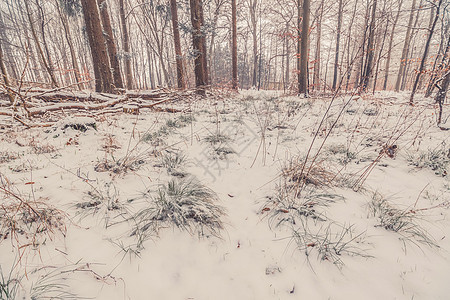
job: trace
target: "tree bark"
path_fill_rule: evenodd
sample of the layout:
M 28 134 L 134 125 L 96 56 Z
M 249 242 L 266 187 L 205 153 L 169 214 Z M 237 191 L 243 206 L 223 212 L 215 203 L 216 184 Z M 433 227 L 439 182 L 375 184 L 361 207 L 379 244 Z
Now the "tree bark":
M 316 32 L 316 45 L 315 54 L 313 74 L 313 86 L 315 90 L 320 91 L 320 76 L 321 56 L 320 58 L 321 52 L 321 35 L 323 12 L 324 4 L 324 0 L 322 0 L 319 8 L 320 12 L 318 15 L 317 19 Z
M 195 76 L 196 80 L 196 87 L 200 88 L 204 88 L 208 83 L 207 67 L 206 58 L 206 50 L 205 37 L 202 31 L 202 26 L 204 25 L 203 14 L 202 0 L 190 0 L 191 16 L 191 21 L 193 28 L 192 36 L 193 40 L 193 48 L 195 52 L 194 69 Z M 199 93 L 203 93 L 202 89 L 199 89 Z
M 237 90 L 238 88 L 238 82 L 237 63 L 237 17 L 236 0 L 232 0 L 232 89 Z
M 186 88 L 184 77 L 183 58 L 181 48 L 178 17 L 177 0 L 170 0 L 171 12 L 172 22 L 172 26 L 174 38 L 174 43 L 176 59 L 177 75 L 177 82 L 178 88 L 182 89 Z
M 310 9 L 310 0 L 303 0 L 302 15 L 302 21 L 301 44 L 301 51 L 299 79 L 299 94 L 304 94 L 305 97 L 308 97 L 308 73 L 309 39 L 309 31 Z M 299 5 L 301 1 L 299 0 Z
M 373 61 L 374 55 L 374 46 L 375 26 L 375 22 L 376 10 L 377 0 L 374 0 L 372 6 L 371 20 L 369 30 L 369 34 L 367 48 L 367 53 L 365 66 L 363 76 L 361 83 L 361 88 L 364 93 L 368 87 L 370 78 L 372 74 Z
M 89 42 L 91 53 L 94 68 L 95 82 L 95 88 L 97 92 L 103 92 L 112 93 L 114 90 L 114 84 L 109 61 L 108 54 L 102 30 L 98 8 L 96 0 L 81 0 L 86 28 L 86 30 Z
M 105 39 L 108 51 L 109 61 L 110 59 L 110 65 L 112 69 L 115 88 L 121 89 L 124 87 L 121 74 L 119 61 L 118 59 L 117 50 L 112 30 L 111 22 L 108 10 L 108 6 L 106 0 L 98 0 L 98 4 L 100 13 L 104 39 Z
M 257 80 L 258 60 L 258 54 L 257 33 L 257 23 L 256 16 L 257 0 L 251 0 L 250 5 L 250 14 L 252 29 L 253 51 L 253 67 L 252 84 L 252 88 L 256 88 L 257 84 Z
M 125 70 L 126 88 L 130 90 L 131 89 L 133 89 L 133 80 L 131 66 L 130 44 L 129 39 L 129 35 L 126 22 L 125 11 L 125 5 L 124 0 L 119 0 L 119 12 L 121 24 L 122 32 L 122 37 L 124 57 Z

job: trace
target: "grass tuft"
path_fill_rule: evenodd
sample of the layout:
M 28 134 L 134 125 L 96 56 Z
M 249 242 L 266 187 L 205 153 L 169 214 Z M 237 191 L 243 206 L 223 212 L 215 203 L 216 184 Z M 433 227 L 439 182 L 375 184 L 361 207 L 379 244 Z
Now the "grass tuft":
M 450 149 L 446 149 L 444 146 L 439 149 L 429 150 L 426 152 L 422 152 L 417 156 L 409 155 L 407 159 L 409 164 L 414 166 L 418 168 L 427 168 L 432 170 L 436 175 L 443 176 L 447 176 L 450 170 Z
M 19 277 L 13 275 L 13 270 L 11 270 L 6 276 L 3 272 L 1 264 L 0 267 L 0 299 L 5 300 L 15 300 L 19 289 L 21 280 Z
M 418 223 L 419 218 L 418 211 L 414 210 L 401 210 L 394 207 L 383 197 L 378 193 L 374 193 L 371 201 L 369 204 L 369 211 L 371 215 L 378 218 L 379 222 L 376 226 L 400 234 L 403 241 L 407 241 L 419 246 L 418 243 L 433 247 L 439 247 L 434 240 Z
M 139 211 L 134 217 L 136 224 L 131 234 L 136 236 L 143 241 L 143 237 L 147 237 L 153 234 L 157 234 L 161 227 L 175 226 L 192 234 L 196 232 L 200 235 L 204 235 L 206 231 L 216 236 L 219 236 L 219 231 L 224 227 L 221 218 L 225 213 L 223 208 L 214 203 L 218 201 L 217 194 L 199 182 L 193 179 L 188 180 L 172 180 L 158 189 L 156 193 L 147 192 L 144 197 L 150 200 L 147 207 Z

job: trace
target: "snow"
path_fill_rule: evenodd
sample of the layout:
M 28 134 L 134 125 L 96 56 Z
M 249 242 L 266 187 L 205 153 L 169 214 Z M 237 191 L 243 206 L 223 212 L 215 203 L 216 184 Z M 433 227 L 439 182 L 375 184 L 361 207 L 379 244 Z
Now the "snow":
M 311 149 L 310 160 L 316 154 L 348 97 L 337 97 L 321 129 L 316 130 L 331 99 L 286 97 L 274 92 L 251 90 L 225 100 L 206 99 L 192 104 L 190 113 L 156 113 L 142 108 L 139 116 L 121 113 L 93 118 L 80 115 L 64 118 L 52 128 L 11 129 L 0 136 L 0 183 L 10 182 L 10 190 L 30 203 L 44 203 L 61 211 L 66 228 L 36 235 L 35 245 L 29 245 L 32 237 L 18 234 L 17 239 L 5 238 L 0 243 L 0 270 L 6 277 L 11 271 L 21 282 L 17 296 L 30 299 L 32 289 L 45 274 L 56 272 L 49 282 L 63 284 L 62 289 L 78 296 L 98 299 L 447 299 L 450 291 L 447 281 L 450 274 L 449 177 L 436 175 L 432 169 L 414 167 L 408 161 L 432 150 L 449 149 L 450 135 L 436 126 L 433 106 L 418 98 L 420 104 L 410 109 L 403 94 L 381 93 L 351 100 L 325 142 L 317 159 L 318 165 L 342 179 L 353 173 L 353 179 L 361 178 L 361 189 L 357 191 L 349 187 L 350 181 L 328 187 L 307 187 L 315 192 L 339 195 L 334 202 L 316 209 L 327 221 L 303 218 L 309 231 L 323 234 L 330 228 L 332 240 L 344 226 L 351 226 L 353 240 L 349 242 L 360 255 L 341 254 L 339 266 L 330 259 L 320 259 L 317 246 L 306 246 L 306 252 L 298 249 L 291 229 L 301 229 L 301 223 L 276 227 L 270 203 L 283 181 L 282 170 L 290 160 L 303 161 L 317 131 L 317 137 Z M 161 163 L 161 155 L 168 152 L 185 154 L 186 164 L 176 170 L 194 177 L 218 196 L 217 204 L 225 209 L 221 235 L 190 233 L 166 224 L 137 247 L 137 237 L 129 235 L 134 225 L 132 217 L 154 199 L 142 196 L 149 190 L 155 192 L 173 178 Z M 433 247 L 380 226 L 380 220 L 369 210 L 375 192 L 385 198 L 392 207 L 404 211 L 417 210 L 414 220 L 436 243 Z M 398 145 L 394 158 L 383 155 L 379 162 L 369 169 L 384 147 Z M 204 139 L 219 133 L 230 138 L 221 145 L 215 145 Z M 87 209 L 77 208 L 76 203 L 93 203 L 96 193 L 101 195 L 100 205 Z M 96 166 L 106 162 L 116 167 L 96 173 Z M 97 124 L 81 131 L 66 124 Z M 2 205 L 18 201 L 0 192 Z M 352 154 L 346 164 L 341 162 L 348 156 L 338 149 L 348 149 Z M 186 122 L 187 116 L 196 118 L 192 123 Z

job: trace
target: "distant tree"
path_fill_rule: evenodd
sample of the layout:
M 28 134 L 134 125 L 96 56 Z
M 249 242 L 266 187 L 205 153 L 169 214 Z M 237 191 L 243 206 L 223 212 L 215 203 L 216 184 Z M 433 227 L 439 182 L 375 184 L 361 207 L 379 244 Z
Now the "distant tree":
M 332 89 L 336 91 L 338 73 L 339 63 L 339 53 L 340 41 L 342 24 L 343 8 L 343 0 L 339 0 L 338 17 L 337 23 L 336 42 L 335 59 L 333 80 Z
M 438 4 L 436 6 L 436 13 L 433 21 L 430 28 L 425 46 L 423 55 L 421 61 L 412 89 L 409 102 L 411 106 L 413 103 L 414 96 L 416 92 L 420 78 L 424 70 L 425 64 L 428 54 L 431 40 L 438 20 L 440 16 L 441 6 L 443 2 L 443 0 L 439 0 Z
M 126 19 L 125 12 L 125 0 L 119 0 L 119 12 L 122 31 L 122 40 L 124 56 L 125 66 L 125 73 L 126 85 L 127 89 L 132 89 L 133 87 L 133 80 L 131 66 L 130 47 L 129 36 Z
M 232 88 L 235 90 L 239 89 L 238 88 L 238 81 L 237 62 L 237 17 L 236 4 L 236 0 L 232 0 Z

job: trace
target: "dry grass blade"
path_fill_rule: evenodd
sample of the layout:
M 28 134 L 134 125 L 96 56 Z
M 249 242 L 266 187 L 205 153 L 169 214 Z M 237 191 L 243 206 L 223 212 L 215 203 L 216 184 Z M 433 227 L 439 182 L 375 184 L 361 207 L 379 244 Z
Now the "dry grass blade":
M 3 195 L 3 202 L 0 206 L 0 242 L 9 237 L 16 241 L 16 246 L 20 248 L 21 242 L 20 236 L 24 236 L 28 240 L 26 245 L 39 245 L 39 237 L 45 235 L 51 239 L 58 231 L 65 235 L 66 230 L 65 223 L 66 214 L 62 211 L 46 203 L 46 199 L 42 198 L 36 199 L 26 199 L 18 192 L 14 192 L 11 183 L 2 177 L 2 186 L 0 186 L 0 195 Z
M 287 167 L 283 168 L 282 175 L 290 181 L 295 183 L 296 185 L 311 184 L 317 187 L 327 187 L 331 186 L 333 179 L 336 178 L 336 174 L 335 174 L 325 167 L 323 166 L 323 162 L 319 162 L 309 168 L 309 172 L 307 173 L 301 171 L 305 169 L 302 161 L 296 162 L 291 161 Z

